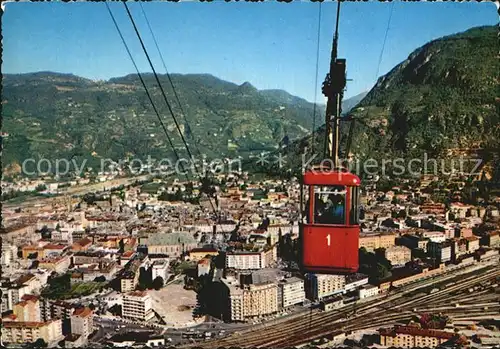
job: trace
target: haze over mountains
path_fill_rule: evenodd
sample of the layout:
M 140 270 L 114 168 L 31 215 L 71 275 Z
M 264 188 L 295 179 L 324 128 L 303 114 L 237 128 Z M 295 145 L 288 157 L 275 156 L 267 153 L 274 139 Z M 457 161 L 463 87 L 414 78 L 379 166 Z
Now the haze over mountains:
M 484 146 L 489 149 L 498 148 L 499 120 L 498 111 L 498 74 L 500 68 L 497 56 L 497 27 L 491 26 L 471 29 L 465 32 L 435 40 L 415 50 L 408 58 L 379 80 L 371 91 L 344 101 L 344 113 L 359 103 L 350 113 L 358 119 L 351 151 L 360 157 L 377 157 L 393 154 L 404 156 L 417 155 L 423 151 L 439 154 L 448 148 Z M 98 82 L 68 74 L 39 72 L 3 76 L 3 131 L 9 134 L 4 139 L 4 165 L 21 162 L 27 158 L 86 158 L 97 161 L 101 158 L 123 159 L 128 156 L 161 158 L 173 154 L 137 76 L 133 74 Z M 275 151 L 287 134 L 291 140 L 297 140 L 287 151 L 298 158 L 310 140 L 314 107 L 312 103 L 281 90 L 258 90 L 248 82 L 240 85 L 221 80 L 209 74 L 171 74 L 172 79 L 186 115 L 182 115 L 166 76 L 159 77 L 186 137 L 193 147 L 210 157 L 247 155 L 263 151 Z M 179 136 L 152 74 L 145 74 L 145 79 L 163 119 L 181 155 L 186 155 Z M 324 124 L 324 106 L 317 106 L 316 125 Z M 323 131 L 321 127 L 316 136 L 316 150 L 322 149 Z

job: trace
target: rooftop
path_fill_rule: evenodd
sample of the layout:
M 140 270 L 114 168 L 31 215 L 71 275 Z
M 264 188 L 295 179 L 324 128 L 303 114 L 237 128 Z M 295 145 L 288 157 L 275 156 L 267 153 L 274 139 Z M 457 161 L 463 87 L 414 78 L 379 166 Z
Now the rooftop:
M 213 248 L 195 248 L 191 250 L 190 253 L 217 253 L 218 251 L 217 249 Z
M 38 328 L 43 327 L 51 323 L 51 321 L 47 322 L 23 322 L 13 321 L 3 322 L 3 327 L 8 328 Z
M 76 244 L 81 245 L 79 246 L 84 246 L 92 243 L 92 240 L 91 240 L 87 238 L 83 238 L 83 239 L 77 241 Z
M 149 235 L 147 243 L 148 246 L 157 245 L 167 245 L 190 244 L 197 244 L 197 242 L 190 233 L 180 232 L 173 232 L 171 233 L 161 233 L 153 234 Z
M 144 297 L 148 295 L 149 294 L 145 291 L 133 291 L 129 293 L 128 292 L 127 296 L 136 297 Z
M 379 330 L 380 334 L 382 335 L 395 337 L 399 334 L 406 334 L 415 336 L 430 337 L 449 340 L 456 336 L 454 333 L 443 331 L 431 329 L 423 329 L 418 327 L 410 326 L 396 326 L 392 329 L 383 329 Z
M 347 284 L 359 281 L 364 279 L 368 279 L 368 276 L 364 274 L 358 273 L 354 273 L 356 274 L 348 275 L 346 277 L 346 284 Z
M 36 278 L 35 275 L 31 274 L 26 274 L 22 275 L 13 282 L 16 284 L 21 285 Z
M 73 316 L 83 317 L 87 317 L 91 316 L 93 312 L 92 311 L 90 308 L 86 307 L 81 307 L 83 308 L 78 308 L 73 312 Z

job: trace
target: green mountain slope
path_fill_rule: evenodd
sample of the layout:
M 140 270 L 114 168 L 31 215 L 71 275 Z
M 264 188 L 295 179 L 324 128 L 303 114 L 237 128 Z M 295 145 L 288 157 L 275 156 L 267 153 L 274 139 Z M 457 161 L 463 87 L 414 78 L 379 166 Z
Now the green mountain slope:
M 162 157 L 171 153 L 165 136 L 137 76 L 133 75 L 111 79 L 105 82 L 96 82 L 69 74 L 41 72 L 35 73 L 3 76 L 3 120 L 2 131 L 9 134 L 4 139 L 4 165 L 15 161 L 21 163 L 25 158 L 51 158 L 76 156 L 96 159 L 105 158 L 121 159 L 128 155 Z M 224 81 L 210 75 L 185 75 L 171 74 L 172 79 L 186 116 L 182 116 L 166 77 L 161 75 L 160 79 L 186 138 L 209 156 L 275 149 L 286 131 L 292 139 L 301 137 L 310 132 L 313 105 L 307 101 L 288 95 L 284 92 L 274 95 L 264 91 L 259 91 L 249 83 L 238 85 Z M 153 76 L 146 73 L 145 79 L 176 147 L 184 155 L 182 143 Z M 280 106 L 286 107 L 286 119 L 282 114 Z M 186 127 L 186 119 L 191 127 Z
M 137 75 L 133 74 L 104 81 L 93 81 L 72 75 L 48 72 L 38 72 L 26 74 L 3 74 L 3 120 L 2 131 L 9 134 L 4 139 L 4 164 L 21 163 L 27 158 L 68 159 L 75 157 L 79 164 L 85 158 L 90 166 L 99 164 L 102 159 L 120 160 L 129 157 L 151 157 L 159 159 L 169 156 L 173 160 L 171 149 Z M 258 90 L 248 82 L 239 85 L 222 80 L 208 74 L 170 74 L 186 115 L 182 115 L 166 75 L 159 76 L 161 83 L 193 153 L 197 155 L 196 147 L 207 157 L 236 156 L 247 156 L 254 152 L 276 150 L 286 134 L 291 139 L 299 139 L 311 132 L 313 109 L 313 104 L 280 90 Z M 188 156 L 153 75 L 144 73 L 145 81 L 180 156 Z M 318 106 L 318 113 L 323 113 L 324 106 Z
M 425 152 L 429 157 L 446 158 L 447 154 L 456 150 L 471 150 L 480 148 L 484 154 L 500 153 L 499 82 L 500 63 L 498 53 L 498 27 L 486 26 L 471 29 L 467 31 L 435 40 L 417 49 L 409 55 L 408 59 L 396 66 L 387 74 L 379 79 L 373 88 L 349 114 L 360 121 L 355 124 L 351 151 L 357 158 L 392 159 L 399 157 L 409 159 L 415 157 L 421 158 Z M 294 143 L 288 150 L 290 158 L 299 158 L 305 149 L 311 149 L 310 136 Z M 322 154 L 324 134 L 324 128 L 317 131 L 315 149 Z M 343 137 L 341 147 L 345 147 L 347 124 L 342 127 Z M 295 168 L 300 164 L 296 161 L 290 161 L 289 165 Z

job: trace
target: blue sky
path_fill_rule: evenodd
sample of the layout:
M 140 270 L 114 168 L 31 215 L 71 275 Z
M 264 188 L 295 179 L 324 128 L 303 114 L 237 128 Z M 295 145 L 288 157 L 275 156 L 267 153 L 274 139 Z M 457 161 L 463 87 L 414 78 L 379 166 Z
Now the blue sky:
M 283 89 L 293 94 L 314 101 L 315 71 L 319 4 L 308 2 L 279 3 L 275 2 L 254 3 L 236 2 L 227 3 L 217 0 L 211 3 L 185 2 L 178 3 L 156 2 L 143 4 L 158 41 L 170 73 L 208 73 L 239 84 L 248 81 L 260 89 Z M 111 20 L 104 3 L 26 3 L 8 3 L 2 19 L 3 41 L 3 73 L 21 73 L 39 71 L 53 71 L 73 74 L 93 79 L 107 79 L 135 72 Z M 413 50 L 431 40 L 476 26 L 498 24 L 498 17 L 494 3 L 408 2 L 383 3 L 373 2 L 343 2 L 341 12 L 339 56 L 347 59 L 349 81 L 345 96 L 349 97 L 370 89 L 376 80 L 377 65 L 391 9 L 393 12 L 379 75 L 385 74 L 397 64 L 406 59 Z M 325 2 L 322 6 L 318 84 L 320 86 L 328 68 L 337 3 Z M 141 71 L 151 71 L 122 4 L 118 1 L 110 6 L 130 46 Z M 128 3 L 158 72 L 165 73 L 138 3 Z M 317 100 L 323 99 L 319 88 Z

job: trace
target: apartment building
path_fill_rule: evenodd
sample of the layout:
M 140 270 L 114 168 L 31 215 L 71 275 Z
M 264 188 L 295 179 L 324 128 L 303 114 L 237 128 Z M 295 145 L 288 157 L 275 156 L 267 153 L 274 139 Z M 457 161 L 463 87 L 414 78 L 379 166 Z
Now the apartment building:
M 388 233 L 366 234 L 360 234 L 359 241 L 359 248 L 364 247 L 367 251 L 372 252 L 377 249 L 382 248 L 388 248 L 394 246 L 395 244 L 396 235 L 393 233 L 386 232 Z
M 134 291 L 136 292 L 131 292 L 123 296 L 122 316 L 127 319 L 142 321 L 147 321 L 151 320 L 154 316 L 152 305 L 152 299 L 146 291 Z
M 22 258 L 25 259 L 30 259 L 36 256 L 36 259 L 39 260 L 43 259 L 45 256 L 43 247 L 36 245 L 26 245 L 21 248 Z
M 248 270 L 259 269 L 263 268 L 263 261 L 261 257 L 261 253 L 259 252 L 238 251 L 226 252 L 226 268 L 230 268 Z
M 243 290 L 240 288 L 232 286 L 229 286 L 229 307 L 230 321 L 234 321 L 236 322 L 245 320 L 243 302 Z
M 413 326 L 396 326 L 391 329 L 383 329 L 379 330 L 380 336 L 380 345 L 387 347 L 413 348 L 418 347 L 427 347 L 434 348 L 443 343 L 446 342 L 455 337 L 463 344 L 467 344 L 467 341 L 465 337 L 454 334 L 456 333 L 430 329 L 424 329 Z
M 278 312 L 278 286 L 274 283 L 268 283 L 264 284 L 256 284 L 244 285 L 243 292 L 243 315 L 245 318 L 252 317 L 258 317 L 271 314 Z
M 493 231 L 486 233 L 481 240 L 482 240 L 483 244 L 484 245 L 492 247 L 499 247 L 500 245 L 500 231 Z
M 44 256 L 47 258 L 52 257 L 56 257 L 61 255 L 65 252 L 64 251 L 68 249 L 67 245 L 57 244 L 48 244 L 43 247 L 44 251 Z
M 222 280 L 229 290 L 227 302 L 229 313 L 230 321 L 243 321 L 254 318 L 272 314 L 278 312 L 279 307 L 278 292 L 278 284 L 271 282 L 256 284 L 248 284 L 241 287 L 236 283 L 227 279 Z
M 478 237 L 474 236 L 470 236 L 470 237 L 465 238 L 467 247 L 467 251 L 468 253 L 472 253 L 479 249 L 480 247 L 480 240 Z
M 143 266 L 147 266 L 149 262 L 149 258 L 142 256 L 137 256 L 126 265 L 119 276 L 120 284 L 120 292 L 127 293 L 125 292 L 130 292 L 134 291 L 138 283 L 140 273 L 139 269 Z
M 40 289 L 41 287 L 41 283 L 39 279 L 38 279 L 36 275 L 29 273 L 25 274 L 23 274 L 18 277 L 13 283 L 15 285 L 23 286 L 24 288 L 24 293 L 19 295 L 19 298 L 14 301 L 18 302 L 24 294 L 26 294 L 30 293 L 30 294 L 34 293 Z
M 87 337 L 93 332 L 93 312 L 90 308 L 86 307 L 76 309 L 70 317 L 71 325 L 71 333 Z
M 440 231 L 423 231 L 421 235 L 422 237 L 434 242 L 444 242 L 447 238 L 445 233 Z
M 278 308 L 280 309 L 289 307 L 298 304 L 303 303 L 305 299 L 305 295 L 304 280 L 296 277 L 286 279 L 282 280 L 278 283 L 278 302 L 279 300 Z
M 13 312 L 16 317 L 16 321 L 25 322 L 41 322 L 41 315 L 40 302 L 37 296 L 31 295 L 24 295 L 19 303 L 15 304 L 13 308 Z
M 277 250 L 275 245 L 272 248 L 265 250 L 257 252 L 245 251 L 232 251 L 226 253 L 226 268 L 230 268 L 242 270 L 253 270 L 262 269 L 268 267 L 272 263 L 277 260 Z
M 427 247 L 429 242 L 429 239 L 427 239 L 421 236 L 417 235 L 405 235 L 399 240 L 398 244 L 405 246 L 411 249 L 419 249 L 423 251 L 427 251 Z
M 10 266 L 13 262 L 17 260 L 17 253 L 18 249 L 17 246 L 8 244 L 6 243 L 2 243 L 1 250 L 1 266 L 5 267 Z
M 76 308 L 76 306 L 70 303 L 60 300 L 51 300 L 43 299 L 40 304 L 41 314 L 42 320 L 45 321 L 60 319 L 62 322 L 62 334 L 66 335 L 71 333 L 71 327 L 70 318 Z
M 405 246 L 393 246 L 384 250 L 384 257 L 391 262 L 392 266 L 403 266 L 410 261 L 411 261 L 411 249 Z
M 75 253 L 74 253 L 72 257 L 72 261 L 74 265 L 97 264 L 101 262 L 114 260 L 115 258 L 112 253 L 108 253 L 103 251 L 95 251 L 91 252 L 85 251 L 80 251 Z
M 140 272 L 127 271 L 122 274 L 122 275 L 120 279 L 120 292 L 125 293 L 134 291 L 138 283 Z
M 3 343 L 20 344 L 32 343 L 39 339 L 43 339 L 47 343 L 53 343 L 62 339 L 63 339 L 61 320 L 53 320 L 46 322 L 21 322 L 13 321 L 3 322 L 1 331 Z
M 154 280 L 158 277 L 160 277 L 166 282 L 168 279 L 168 271 L 169 265 L 168 261 L 162 260 L 158 260 L 153 262 L 152 267 L 152 280 Z
M 39 266 L 37 266 L 41 269 L 45 269 L 50 271 L 54 271 L 58 273 L 63 273 L 67 271 L 71 263 L 70 258 L 67 256 L 58 256 L 60 257 L 49 258 L 45 258 L 39 261 Z
M 74 252 L 86 252 L 92 245 L 92 240 L 88 238 L 83 238 L 76 241 L 76 242 L 72 244 L 71 249 Z
M 454 239 L 451 244 L 452 250 L 452 256 L 454 256 L 456 260 L 457 259 L 463 255 L 465 255 L 468 253 L 467 250 L 467 240 L 463 239 Z
M 320 300 L 326 297 L 343 292 L 346 284 L 346 277 L 342 275 L 311 274 L 308 274 L 307 283 L 307 291 L 308 297 L 312 300 Z
M 7 281 L 2 283 L 1 288 L 2 293 L 2 297 L 1 308 L 2 312 L 9 310 L 12 310 L 14 306 L 21 301 L 23 296 L 28 294 L 32 294 L 36 292 L 40 287 L 40 282 L 36 276 L 32 274 L 24 274 L 12 282 Z
M 428 253 L 430 257 L 434 258 L 441 263 L 443 263 L 451 261 L 452 257 L 452 243 L 449 241 L 438 243 L 430 241 L 428 245 Z

